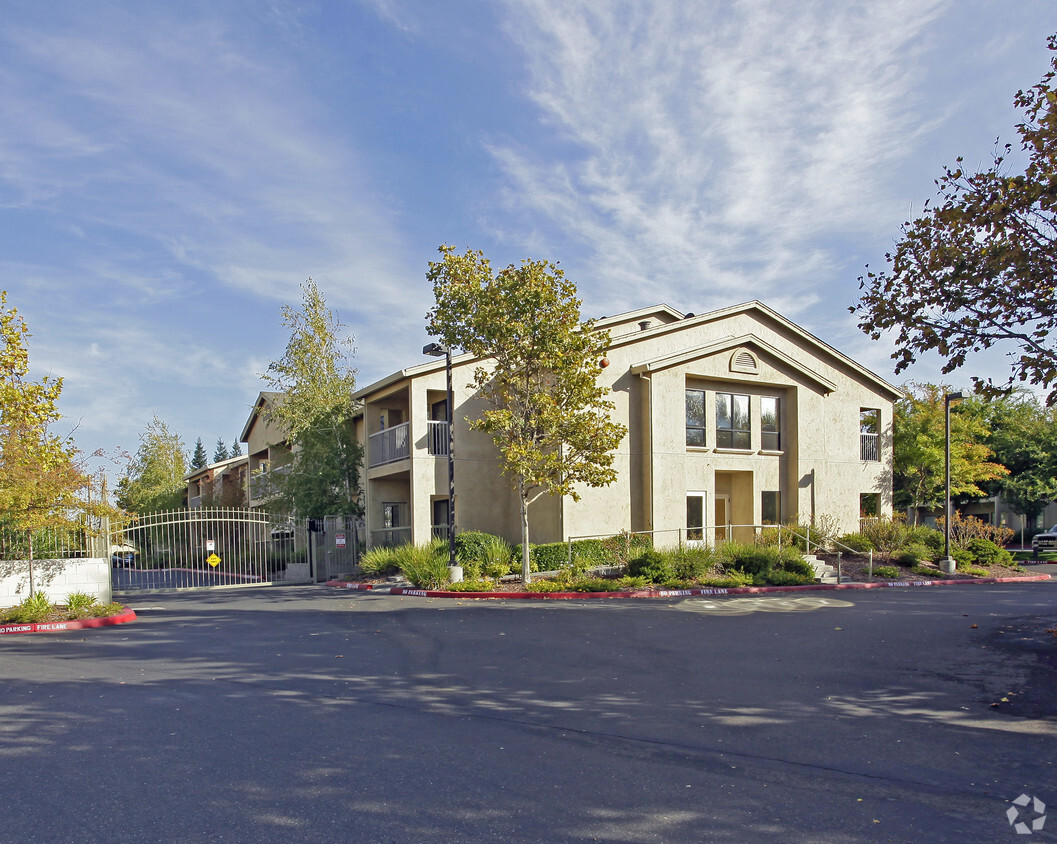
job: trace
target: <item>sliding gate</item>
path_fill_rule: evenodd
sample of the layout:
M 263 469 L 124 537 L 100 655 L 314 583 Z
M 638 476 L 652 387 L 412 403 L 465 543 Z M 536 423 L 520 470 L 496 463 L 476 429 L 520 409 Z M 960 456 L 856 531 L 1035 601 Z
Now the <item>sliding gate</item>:
M 304 524 L 276 517 L 258 510 L 226 508 L 202 508 L 161 512 L 137 516 L 112 538 L 112 586 L 115 593 L 150 590 L 313 582 L 313 573 L 307 531 Z

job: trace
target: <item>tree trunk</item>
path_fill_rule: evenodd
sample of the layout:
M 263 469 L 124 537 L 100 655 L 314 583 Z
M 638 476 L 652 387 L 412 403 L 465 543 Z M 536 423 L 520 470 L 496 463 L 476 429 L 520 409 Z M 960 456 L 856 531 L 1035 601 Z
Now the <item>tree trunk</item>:
M 521 511 L 522 543 L 522 578 L 523 584 L 528 584 L 531 578 L 530 563 L 529 534 L 528 509 L 528 502 L 523 479 L 519 483 L 519 495 Z

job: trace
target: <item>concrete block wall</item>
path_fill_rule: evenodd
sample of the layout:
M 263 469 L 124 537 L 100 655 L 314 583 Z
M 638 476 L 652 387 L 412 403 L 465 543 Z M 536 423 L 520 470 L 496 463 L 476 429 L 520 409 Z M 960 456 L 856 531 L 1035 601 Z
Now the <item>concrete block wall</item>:
M 75 592 L 82 592 L 95 596 L 100 603 L 109 603 L 112 599 L 109 558 L 78 558 L 68 559 L 34 560 L 33 567 L 35 584 L 38 591 L 43 591 L 54 604 L 64 603 L 68 595 Z M 8 607 L 19 603 L 30 594 L 29 564 L 25 561 L 0 561 L 0 606 Z

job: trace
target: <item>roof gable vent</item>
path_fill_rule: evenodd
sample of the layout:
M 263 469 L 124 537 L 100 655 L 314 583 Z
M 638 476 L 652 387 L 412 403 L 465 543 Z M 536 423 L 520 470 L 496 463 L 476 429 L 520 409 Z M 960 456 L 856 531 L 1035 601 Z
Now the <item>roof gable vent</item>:
M 757 375 L 759 371 L 759 365 L 756 356 L 750 351 L 744 348 L 735 351 L 732 355 L 730 362 L 730 370 L 734 372 Z

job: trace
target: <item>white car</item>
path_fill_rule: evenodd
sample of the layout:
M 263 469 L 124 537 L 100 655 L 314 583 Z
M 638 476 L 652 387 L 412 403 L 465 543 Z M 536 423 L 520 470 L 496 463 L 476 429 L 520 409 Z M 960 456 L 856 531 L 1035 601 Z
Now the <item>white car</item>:
M 1043 552 L 1052 552 L 1057 551 L 1057 525 L 1048 530 L 1033 537 L 1032 542 L 1032 548 L 1034 555 Z

